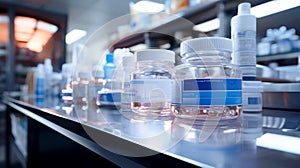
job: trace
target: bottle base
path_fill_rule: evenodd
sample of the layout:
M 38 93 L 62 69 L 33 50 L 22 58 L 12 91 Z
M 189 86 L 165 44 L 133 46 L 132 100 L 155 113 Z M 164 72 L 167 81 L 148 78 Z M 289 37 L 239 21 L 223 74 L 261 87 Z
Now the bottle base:
M 171 110 L 173 114 L 177 117 L 184 119 L 188 119 L 200 121 L 204 121 L 208 119 L 213 120 L 227 120 L 236 119 L 241 115 L 242 111 L 242 107 L 241 105 L 233 106 L 183 106 L 176 104 L 172 104 L 171 106 Z
M 147 103 L 136 102 L 132 102 L 131 104 L 131 108 L 133 112 L 137 113 L 138 115 L 145 116 L 151 116 L 155 117 L 162 116 L 167 116 L 171 115 L 170 103 L 163 102 Z

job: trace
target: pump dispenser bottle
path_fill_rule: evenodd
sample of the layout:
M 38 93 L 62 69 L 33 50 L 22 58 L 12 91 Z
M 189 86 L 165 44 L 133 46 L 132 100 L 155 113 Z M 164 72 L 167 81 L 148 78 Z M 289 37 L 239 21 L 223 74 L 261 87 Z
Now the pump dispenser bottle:
M 232 62 L 240 67 L 242 74 L 243 80 L 255 80 L 256 78 L 256 17 L 250 13 L 251 4 L 249 3 L 241 3 L 238 7 L 238 14 L 232 18 L 231 23 L 231 37 L 233 41 L 233 53 Z

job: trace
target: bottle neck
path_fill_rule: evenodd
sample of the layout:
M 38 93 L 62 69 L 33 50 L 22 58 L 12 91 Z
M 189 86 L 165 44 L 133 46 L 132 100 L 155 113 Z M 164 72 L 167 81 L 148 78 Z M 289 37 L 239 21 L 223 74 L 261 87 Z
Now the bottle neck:
M 221 51 L 217 51 L 211 50 L 213 51 L 197 51 L 189 53 L 184 54 L 182 60 L 183 63 L 196 64 L 196 65 L 213 64 L 211 65 L 220 64 L 226 64 L 230 63 L 231 59 L 231 52 Z

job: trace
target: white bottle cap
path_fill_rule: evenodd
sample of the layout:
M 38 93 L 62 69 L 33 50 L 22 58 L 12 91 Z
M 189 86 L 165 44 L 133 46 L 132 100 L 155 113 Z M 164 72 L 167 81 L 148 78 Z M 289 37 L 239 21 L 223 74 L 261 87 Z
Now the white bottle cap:
M 144 49 L 146 50 L 141 50 L 136 52 L 137 60 L 138 61 L 169 61 L 173 63 L 175 63 L 175 53 L 173 51 L 162 49 Z
M 72 63 L 66 63 L 62 65 L 62 75 L 64 76 L 66 76 L 70 75 L 71 76 L 73 72 L 74 67 Z
M 249 3 L 240 3 L 238 7 L 238 14 L 231 19 L 231 34 L 238 32 L 247 31 L 251 30 L 252 31 L 256 31 L 256 17 L 250 13 L 251 4 Z
M 39 63 L 37 67 L 36 72 L 37 76 L 44 76 L 44 71 L 45 73 L 44 69 L 44 65 L 45 64 Z
M 239 3 L 238 10 L 238 15 L 250 14 L 250 12 L 251 4 L 249 3 L 241 3 L 240 5 Z
M 232 52 L 232 43 L 231 39 L 226 38 L 222 37 L 203 37 L 201 38 L 197 38 L 189 40 L 183 41 L 180 46 L 180 54 L 182 55 L 193 52 L 208 50 L 216 50 Z

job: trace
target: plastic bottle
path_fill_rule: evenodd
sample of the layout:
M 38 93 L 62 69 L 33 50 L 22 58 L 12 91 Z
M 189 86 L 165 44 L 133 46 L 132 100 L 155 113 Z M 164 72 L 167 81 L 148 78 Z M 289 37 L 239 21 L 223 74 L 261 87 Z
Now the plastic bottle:
M 238 5 L 238 14 L 232 18 L 231 23 L 231 37 L 233 41 L 233 55 L 232 60 L 234 64 L 239 65 L 242 72 L 243 80 L 255 80 L 256 78 L 256 18 L 255 16 L 250 14 L 251 3 L 242 3 Z
M 53 67 L 51 63 L 51 59 L 47 58 L 44 61 L 44 69 L 46 78 L 45 79 L 45 96 L 51 96 L 52 94 L 52 89 L 51 84 L 52 86 L 52 81 Z
M 35 74 L 35 94 L 37 98 L 43 98 L 45 95 L 45 78 L 44 65 L 42 64 L 38 64 Z
M 136 71 L 132 72 L 132 79 L 130 83 L 132 93 L 131 110 L 142 116 L 154 117 L 161 116 L 167 116 L 171 114 L 170 104 L 171 105 L 174 82 L 173 78 L 174 74 L 173 69 L 175 61 L 175 53 L 172 51 L 161 49 L 147 49 L 136 52 L 137 60 L 137 67 Z
M 106 56 L 106 63 L 103 68 L 104 70 L 104 79 L 107 80 L 112 79 L 114 74 L 114 72 L 116 68 L 115 64 L 114 63 L 114 58 L 112 53 L 108 53 Z
M 127 111 L 131 111 L 131 100 L 132 92 L 130 88 L 130 74 L 135 70 L 136 64 L 136 60 L 132 53 L 123 57 L 122 61 L 123 69 L 123 75 L 122 86 L 121 103 L 121 109 L 123 112 Z
M 232 41 L 230 39 L 221 37 L 204 37 L 195 39 L 187 40 L 182 42 L 180 48 L 180 52 L 183 64 L 179 65 L 175 67 L 175 78 L 177 81 L 178 86 L 175 93 L 176 93 L 172 107 L 172 111 L 174 115 L 180 118 L 196 120 L 201 122 L 207 119 L 207 117 L 214 117 L 220 120 L 234 119 L 239 117 L 242 112 L 242 80 L 241 73 L 238 66 L 231 64 Z
M 89 73 L 85 72 L 79 72 L 78 74 L 78 78 L 72 82 L 73 96 L 73 102 L 75 105 L 76 106 L 83 108 L 87 107 L 87 87 L 89 83 Z

